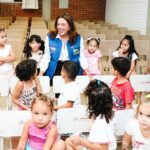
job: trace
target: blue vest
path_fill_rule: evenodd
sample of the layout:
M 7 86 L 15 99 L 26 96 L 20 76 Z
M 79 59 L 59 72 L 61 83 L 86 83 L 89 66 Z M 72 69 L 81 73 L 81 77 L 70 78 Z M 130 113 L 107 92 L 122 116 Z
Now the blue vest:
M 58 38 L 52 38 L 51 39 L 50 34 L 48 34 L 49 42 L 49 47 L 51 56 L 51 60 L 50 60 L 48 68 L 45 73 L 45 75 L 50 77 L 50 79 L 52 78 L 55 72 L 57 65 L 60 55 L 62 47 L 62 41 Z M 69 56 L 69 60 L 70 60 L 79 64 L 80 65 L 79 61 L 80 53 L 80 38 L 82 37 L 78 36 L 77 37 L 76 41 L 74 45 L 71 45 L 69 41 L 68 41 L 66 45 L 67 45 L 68 54 Z M 82 72 L 80 68 L 80 75 L 81 73 L 82 75 L 81 71 Z

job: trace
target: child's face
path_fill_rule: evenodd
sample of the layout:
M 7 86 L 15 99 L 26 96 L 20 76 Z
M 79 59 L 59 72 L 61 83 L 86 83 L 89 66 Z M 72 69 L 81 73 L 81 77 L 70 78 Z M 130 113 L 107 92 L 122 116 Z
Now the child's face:
M 2 46 L 6 44 L 7 40 L 7 37 L 5 31 L 1 31 L 0 34 L 0 45 L 2 45 Z
M 112 65 L 112 74 L 115 76 L 117 76 L 118 73 L 117 70 L 116 71 Z
M 32 118 L 35 125 L 39 128 L 45 127 L 49 122 L 52 115 L 52 112 L 51 112 L 49 107 L 43 102 L 37 101 L 39 102 L 37 102 L 33 105 L 32 112 Z
M 39 43 L 34 40 L 30 43 L 29 44 L 33 52 L 38 51 L 41 45 L 41 43 Z
M 95 53 L 95 51 L 96 51 L 98 47 L 97 46 L 97 42 L 95 40 L 91 40 L 88 45 L 88 52 L 91 53 Z
M 129 48 L 130 44 L 129 46 L 129 41 L 125 39 L 124 39 L 121 44 L 120 47 L 123 51 L 123 52 L 127 52 Z
M 140 105 L 138 115 L 138 120 L 141 128 L 144 129 L 150 129 L 150 104 L 144 104 L 144 103 Z
M 57 29 L 60 36 L 63 36 L 68 35 L 69 30 L 70 32 L 70 27 L 67 21 L 63 18 L 59 18 L 57 21 Z

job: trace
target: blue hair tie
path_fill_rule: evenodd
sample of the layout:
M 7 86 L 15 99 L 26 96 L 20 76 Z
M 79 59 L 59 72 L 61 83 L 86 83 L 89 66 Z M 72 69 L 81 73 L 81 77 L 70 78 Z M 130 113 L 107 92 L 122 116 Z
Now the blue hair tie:
M 101 83 L 100 80 L 97 80 L 97 84 L 99 88 Z

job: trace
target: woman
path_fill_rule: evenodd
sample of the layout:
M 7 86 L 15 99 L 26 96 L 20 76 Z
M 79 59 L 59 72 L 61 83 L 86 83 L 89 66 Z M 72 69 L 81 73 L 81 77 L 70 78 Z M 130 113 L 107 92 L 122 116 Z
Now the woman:
M 45 73 L 45 75 L 49 76 L 51 80 L 54 75 L 60 75 L 61 69 L 64 62 L 64 61 L 69 60 L 75 62 L 79 64 L 80 68 L 79 74 L 82 74 L 82 71 L 81 66 L 87 75 L 88 73 L 88 69 L 87 71 L 88 65 L 86 59 L 84 55 L 84 48 L 83 39 L 76 31 L 75 25 L 73 19 L 70 15 L 66 14 L 64 14 L 62 15 L 57 17 L 57 18 L 55 22 L 55 31 L 51 31 L 46 38 L 45 43 L 45 54 L 46 56 L 49 52 L 50 60 L 50 61 L 47 69 Z

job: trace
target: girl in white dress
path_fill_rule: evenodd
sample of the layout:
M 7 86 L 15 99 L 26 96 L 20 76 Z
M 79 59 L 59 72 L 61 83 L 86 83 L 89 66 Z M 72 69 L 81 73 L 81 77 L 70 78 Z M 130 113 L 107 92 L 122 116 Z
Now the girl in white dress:
M 122 144 L 122 150 L 127 150 L 131 142 L 132 144 L 132 150 L 150 150 L 150 97 L 148 97 L 143 100 L 142 100 L 137 109 L 136 118 L 130 121 L 129 122 L 126 127 L 125 130 L 125 131 Z
M 116 51 L 113 52 L 112 55 L 114 58 L 117 57 L 125 57 L 129 58 L 129 59 L 131 62 L 131 67 L 129 71 L 126 76 L 126 78 L 129 78 L 131 74 L 133 74 L 135 71 L 136 62 L 138 58 L 138 54 L 136 50 L 135 49 L 134 40 L 131 35 L 126 35 L 121 41 L 119 46 Z
M 76 136 L 68 138 L 66 141 L 66 150 L 81 150 L 83 147 L 89 150 L 116 150 L 116 140 L 113 131 L 113 112 L 112 107 L 113 109 L 113 104 L 111 95 L 111 91 L 109 87 L 103 82 L 99 80 L 94 80 L 90 82 L 85 91 L 85 95 L 88 96 L 88 108 L 89 116 L 94 119 L 94 122 L 91 129 L 88 139 L 81 138 L 80 136 Z
M 131 61 L 131 65 L 130 69 L 126 75 L 126 78 L 129 79 L 131 75 L 137 74 L 136 73 L 136 64 L 138 60 L 138 54 L 135 48 L 134 40 L 132 36 L 130 35 L 125 35 L 123 39 L 120 41 L 120 45 L 118 46 L 117 50 L 115 50 L 112 54 L 112 56 L 113 58 L 118 57 L 126 57 Z M 136 93 L 137 97 L 137 102 L 140 103 L 141 99 L 141 92 L 137 92 L 139 93 Z
M 23 51 L 23 59 L 32 59 L 36 60 L 37 64 L 37 72 L 38 70 L 37 74 L 42 75 L 43 75 L 44 71 L 45 73 L 46 68 L 45 64 L 46 58 L 44 58 L 44 48 L 45 50 L 44 42 L 45 41 L 41 40 L 41 37 L 37 35 L 31 35 L 27 40 L 26 44 Z
M 15 55 L 11 46 L 12 45 L 7 44 L 7 36 L 4 29 L 0 28 L 0 78 L 1 76 L 7 78 L 10 82 L 10 80 L 14 75 L 13 61 L 15 61 Z

